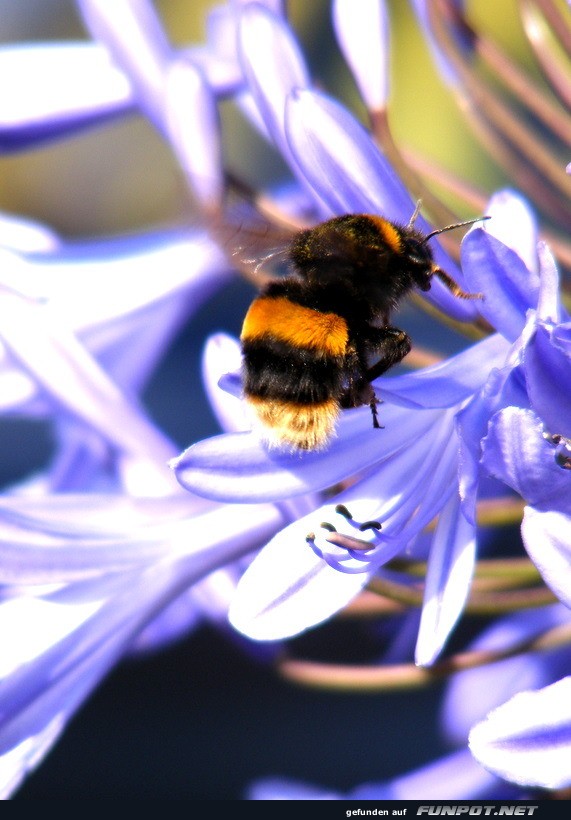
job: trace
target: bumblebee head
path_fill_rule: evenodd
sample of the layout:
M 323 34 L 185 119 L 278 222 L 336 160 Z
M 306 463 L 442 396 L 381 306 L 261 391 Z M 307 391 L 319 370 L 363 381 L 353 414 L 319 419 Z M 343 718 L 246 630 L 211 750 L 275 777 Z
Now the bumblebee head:
M 487 216 L 481 217 L 456 223 L 437 229 L 418 239 L 418 235 L 415 231 L 411 240 L 412 246 L 419 245 L 419 249 L 411 253 L 410 259 L 415 262 L 418 273 L 413 273 L 417 286 L 422 290 L 430 290 L 431 278 L 436 275 L 455 297 L 467 299 L 482 298 L 480 293 L 474 294 L 463 291 L 455 281 L 433 261 L 432 251 L 428 247 L 428 241 L 435 236 L 445 232 L 470 225 L 491 218 Z M 415 219 L 419 209 L 420 203 L 418 203 L 410 223 Z M 424 276 L 421 271 L 421 265 L 425 266 Z

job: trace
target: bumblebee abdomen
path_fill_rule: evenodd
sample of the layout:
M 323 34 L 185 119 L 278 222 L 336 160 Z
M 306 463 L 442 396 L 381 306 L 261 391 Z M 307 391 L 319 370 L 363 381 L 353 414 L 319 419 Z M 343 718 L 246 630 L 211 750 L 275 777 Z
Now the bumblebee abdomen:
M 340 410 L 339 401 L 343 388 L 344 363 L 349 339 L 349 332 L 346 321 L 335 313 L 328 313 L 309 308 L 281 296 L 259 296 L 252 304 L 245 318 L 241 336 L 244 359 L 244 397 L 269 438 L 302 449 L 314 449 L 324 444 L 330 437 Z
M 348 341 L 348 328 L 345 319 L 333 312 L 322 312 L 299 304 L 284 296 L 261 296 L 254 300 L 244 320 L 241 337 L 243 342 L 263 339 L 269 336 L 297 348 L 308 349 L 321 355 L 344 356 Z

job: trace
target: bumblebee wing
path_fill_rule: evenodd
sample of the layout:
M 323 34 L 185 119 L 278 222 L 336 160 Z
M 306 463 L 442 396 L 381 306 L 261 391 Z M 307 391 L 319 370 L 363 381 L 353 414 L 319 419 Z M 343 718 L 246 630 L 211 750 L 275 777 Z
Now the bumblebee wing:
M 233 214 L 230 218 L 225 216 L 214 220 L 209 227 L 210 234 L 226 256 L 229 262 L 245 277 L 259 288 L 276 278 L 275 269 L 279 264 L 287 261 L 293 232 L 276 226 L 269 222 L 260 219 L 258 214 L 253 219 L 246 215 Z M 268 273 L 267 269 L 270 262 L 274 264 L 274 273 Z

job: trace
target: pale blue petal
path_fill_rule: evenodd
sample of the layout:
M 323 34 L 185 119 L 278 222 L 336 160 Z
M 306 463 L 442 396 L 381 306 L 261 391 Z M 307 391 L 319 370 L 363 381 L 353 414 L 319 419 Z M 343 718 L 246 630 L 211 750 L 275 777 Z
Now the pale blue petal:
M 301 453 L 269 448 L 253 433 L 240 433 L 214 437 L 193 445 L 171 462 L 177 479 L 183 487 L 205 497 L 235 502 L 274 501 L 329 487 L 349 476 L 368 469 L 407 446 L 407 442 L 421 440 L 423 434 L 439 417 L 439 411 L 409 411 L 387 404 L 382 406 L 381 419 L 384 429 L 373 430 L 369 408 L 360 408 L 343 413 L 337 438 L 326 450 Z
M 133 654 L 142 654 L 152 652 L 165 647 L 188 636 L 202 621 L 200 613 L 195 606 L 191 589 L 184 592 L 172 602 L 139 633 L 131 645 L 129 650 Z
M 504 189 L 494 194 L 491 198 L 485 212 L 491 219 L 485 223 L 485 231 L 494 237 L 518 254 L 530 272 L 537 274 L 539 269 L 538 258 L 538 231 L 537 218 L 526 199 L 517 192 L 509 189 Z
M 251 800 L 334 800 L 342 799 L 342 794 L 303 782 L 290 780 L 285 778 L 274 777 L 258 780 L 249 786 L 246 799 Z
M 474 756 L 482 765 L 502 778 L 521 784 L 550 789 L 562 789 L 571 785 L 571 677 L 567 677 L 543 689 L 533 692 L 522 692 L 490 713 L 485 721 L 474 727 L 470 735 L 470 748 Z
M 0 584 L 54 584 L 98 577 L 102 575 L 125 572 L 166 556 L 166 542 L 186 519 L 194 519 L 196 530 L 200 527 L 201 515 L 215 508 L 211 503 L 182 494 L 163 498 L 131 498 L 127 496 L 77 493 L 29 497 L 6 496 L 0 500 Z
M 428 560 L 425 591 L 418 637 L 415 653 L 415 664 L 422 666 L 429 666 L 436 661 L 464 608 L 469 592 L 474 569 L 476 553 L 476 528 L 466 520 L 462 513 L 459 496 L 454 495 L 441 511 Z
M 65 721 L 63 714 L 59 713 L 44 727 L 35 735 L 26 738 L 8 752 L 0 757 L 0 799 L 7 800 L 13 795 L 25 779 L 29 773 L 39 766 L 45 756 L 55 743 L 63 730 Z
M 334 26 L 337 39 L 346 60 L 350 67 L 362 97 L 369 110 L 379 110 L 385 107 L 389 91 L 389 44 L 390 22 L 384 0 L 361 0 L 357 4 L 352 0 L 335 0 L 332 9 Z
M 435 515 L 446 501 L 454 487 L 455 462 L 453 456 L 456 449 L 447 424 L 441 422 L 413 448 L 406 448 L 366 477 L 338 495 L 330 502 L 291 524 L 279 533 L 262 549 L 242 578 L 231 606 L 230 619 L 234 626 L 248 636 L 261 640 L 274 640 L 296 634 L 325 620 L 347 604 L 362 587 L 375 569 L 403 551 Z M 341 533 L 368 541 L 371 545 L 370 551 L 351 551 L 328 542 L 330 533 L 320 525 L 324 521 L 329 522 Z M 382 529 L 361 531 L 358 523 L 371 520 L 381 521 Z M 336 509 L 337 504 L 344 504 L 353 516 L 349 522 Z
M 571 514 L 552 510 L 542 512 L 530 507 L 526 507 L 521 528 L 524 544 L 528 553 L 547 584 L 562 602 L 571 608 Z M 571 494 L 571 477 L 568 477 L 567 495 Z
M 18 93 L 3 93 L 0 109 L 0 151 L 24 150 L 27 146 L 73 134 L 80 129 L 99 124 L 119 115 L 123 115 L 134 110 L 130 84 L 125 76 L 113 64 L 106 50 L 98 44 L 66 42 L 62 43 L 42 43 L 10 46 L 0 49 L 0 85 L 6 91 L 13 87 L 13 78 L 18 77 Z M 38 77 L 43 78 L 40 87 Z
M 248 790 L 248 799 L 259 800 L 309 800 L 402 801 L 406 800 L 425 801 L 460 801 L 507 796 L 513 796 L 513 790 L 504 783 L 477 764 L 467 749 L 462 749 L 390 780 L 360 785 L 349 792 L 341 793 L 302 782 L 280 778 L 265 778 L 255 782 Z
M 483 299 L 478 301 L 478 307 L 483 316 L 501 333 L 510 341 L 515 341 L 522 331 L 528 309 L 536 307 L 539 293 L 539 276 L 530 271 L 517 253 L 494 237 L 484 228 L 474 228 L 467 234 L 462 243 L 462 266 L 470 291 L 483 293 Z
M 122 383 L 130 384 L 135 388 L 143 383 L 165 345 L 184 319 L 228 279 L 230 274 L 220 252 L 202 237 L 169 231 L 100 242 L 64 245 L 55 252 L 26 258 L 3 250 L 2 284 L 9 289 L 19 291 L 38 301 L 49 301 L 51 307 L 67 317 L 72 328 L 94 356 Z M 4 350 L 0 349 L 0 405 L 7 409 L 21 408 L 38 394 L 37 386 L 23 371 L 16 369 Z M 149 342 L 142 349 L 146 356 L 137 348 L 136 340 Z M 40 404 L 33 412 L 45 412 Z M 162 271 L 161 277 L 156 276 L 157 269 Z M 26 406 L 26 411 L 30 412 L 35 408 Z
M 332 98 L 318 92 L 307 89 L 298 89 L 287 99 L 286 116 L 287 139 L 297 162 L 309 183 L 328 205 L 332 213 L 378 212 L 395 222 L 408 223 L 415 206 L 405 187 L 366 131 L 348 111 Z M 423 230 L 428 228 L 427 223 L 419 216 L 418 227 Z
M 494 334 L 470 347 L 458 354 L 444 359 L 441 363 L 412 372 L 396 376 L 384 376 L 375 382 L 379 396 L 388 401 L 410 407 L 428 408 L 449 407 L 459 404 L 481 389 L 493 368 L 501 367 L 509 350 L 508 344 L 502 336 Z
M 28 763 L 33 754 L 35 738 L 43 752 L 42 735 L 56 718 L 63 725 L 94 687 L 128 648 L 141 629 L 193 584 L 217 568 L 239 558 L 274 531 L 279 518 L 275 509 L 267 506 L 254 515 L 252 508 L 221 508 L 206 514 L 200 529 L 184 528 L 172 531 L 172 537 L 165 542 L 165 557 L 142 568 L 118 574 L 111 585 L 103 578 L 89 583 L 88 596 L 77 587 L 41 598 L 26 596 L 9 598 L 0 607 L 0 658 L 5 679 L 0 685 L 3 713 L 0 719 L 0 754 L 12 753 L 30 738 L 32 746 L 26 749 Z

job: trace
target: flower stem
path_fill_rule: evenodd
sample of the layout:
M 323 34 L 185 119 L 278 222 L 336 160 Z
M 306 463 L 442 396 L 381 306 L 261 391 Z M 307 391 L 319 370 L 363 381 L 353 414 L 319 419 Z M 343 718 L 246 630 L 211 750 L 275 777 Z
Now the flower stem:
M 426 687 L 457 672 L 484 666 L 524 653 L 543 651 L 571 644 L 571 623 L 555 627 L 527 640 L 517 642 L 498 650 L 475 650 L 458 653 L 442 660 L 429 668 L 419 667 L 411 663 L 393 664 L 384 666 L 328 664 L 301 660 L 282 659 L 276 664 L 280 675 L 293 682 L 314 688 L 336 691 L 357 692 L 375 692 Z

